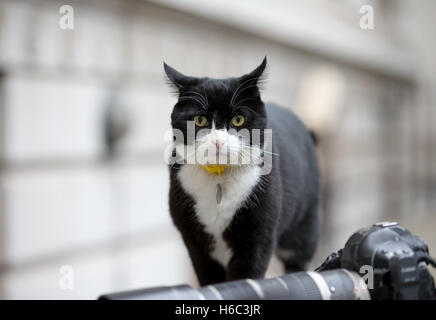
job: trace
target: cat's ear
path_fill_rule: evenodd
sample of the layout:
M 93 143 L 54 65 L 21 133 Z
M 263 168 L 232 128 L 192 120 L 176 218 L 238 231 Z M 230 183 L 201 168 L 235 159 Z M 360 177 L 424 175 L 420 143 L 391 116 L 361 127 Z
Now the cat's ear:
M 184 87 L 189 85 L 193 85 L 198 82 L 198 78 L 187 76 L 184 75 L 170 66 L 168 65 L 164 62 L 164 69 L 169 81 L 170 85 L 173 85 L 176 89 L 180 90 Z
M 263 78 L 264 73 L 267 63 L 267 57 L 265 56 L 261 64 L 255 69 L 251 72 L 240 77 L 240 82 L 243 83 L 247 85 L 257 85 Z

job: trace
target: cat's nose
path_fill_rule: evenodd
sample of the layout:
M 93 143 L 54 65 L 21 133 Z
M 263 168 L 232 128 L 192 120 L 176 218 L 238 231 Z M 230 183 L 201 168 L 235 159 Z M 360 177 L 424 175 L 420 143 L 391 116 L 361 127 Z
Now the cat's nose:
M 215 140 L 216 149 L 218 150 L 223 146 L 223 142 L 218 140 Z

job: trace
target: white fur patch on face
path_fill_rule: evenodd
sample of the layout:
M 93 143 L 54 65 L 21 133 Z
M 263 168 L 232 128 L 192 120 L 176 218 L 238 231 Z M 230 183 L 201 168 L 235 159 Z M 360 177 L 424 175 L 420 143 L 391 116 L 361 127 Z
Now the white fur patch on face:
M 215 164 L 246 165 L 251 163 L 252 154 L 250 151 L 250 147 L 244 144 L 235 130 L 220 129 L 216 129 L 214 123 L 212 123 L 212 129 L 205 129 L 204 134 L 199 133 L 195 142 L 187 145 L 180 143 L 176 144 L 175 146 L 177 154 L 189 164 Z
M 231 166 L 220 176 L 208 173 L 198 165 L 183 165 L 179 171 L 178 176 L 183 188 L 195 201 L 195 209 L 197 217 L 204 226 L 207 232 L 213 236 L 215 242 L 211 256 L 226 267 L 233 254 L 222 236 L 223 232 L 232 220 L 236 212 L 245 202 L 255 186 L 259 182 L 261 169 L 256 166 L 237 167 Z M 217 205 L 216 196 L 216 187 L 219 182 L 222 188 L 222 201 Z

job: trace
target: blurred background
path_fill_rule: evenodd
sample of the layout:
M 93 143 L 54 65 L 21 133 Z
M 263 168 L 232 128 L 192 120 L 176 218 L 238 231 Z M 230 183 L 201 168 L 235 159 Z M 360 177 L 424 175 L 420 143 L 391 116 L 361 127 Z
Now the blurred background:
M 0 299 L 93 299 L 102 293 L 160 285 L 197 284 L 184 244 L 170 219 L 167 202 L 169 181 L 163 154 L 165 146 L 164 133 L 169 127 L 171 110 L 175 100 L 165 82 L 162 67 L 163 60 L 188 75 L 219 77 L 239 76 L 250 71 L 268 55 L 268 78 L 263 95 L 265 101 L 274 101 L 295 111 L 320 137 L 319 156 L 323 174 L 324 216 L 322 238 L 312 266 L 318 266 L 327 255 L 340 248 L 354 231 L 378 221 L 396 220 L 428 241 L 431 253 L 436 256 L 436 130 L 433 123 L 436 118 L 436 2 L 432 0 L 316 0 L 296 1 L 274 0 L 155 0 L 151 1 L 129 0 L 0 0 Z M 70 5 L 74 11 L 74 29 L 62 29 L 59 24 L 66 11 L 59 11 L 63 5 Z M 268 275 L 280 274 L 281 266 L 273 259 Z M 369 13 L 367 5 L 374 10 L 373 29 L 365 16 Z

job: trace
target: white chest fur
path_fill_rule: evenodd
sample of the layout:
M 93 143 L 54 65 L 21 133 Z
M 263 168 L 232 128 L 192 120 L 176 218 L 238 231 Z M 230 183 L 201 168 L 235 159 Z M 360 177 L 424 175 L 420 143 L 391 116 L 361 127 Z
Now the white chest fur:
M 258 183 L 260 176 L 260 168 L 256 167 L 234 168 L 228 168 L 222 176 L 208 173 L 200 167 L 195 165 L 183 165 L 179 172 L 178 177 L 185 191 L 194 199 L 197 218 L 205 227 L 207 232 L 214 237 L 214 249 L 210 255 L 214 258 L 226 267 L 233 254 L 221 235 L 232 220 L 237 210 L 244 204 L 251 192 L 254 186 Z M 222 201 L 217 205 L 216 196 L 216 187 L 219 182 L 222 188 Z

